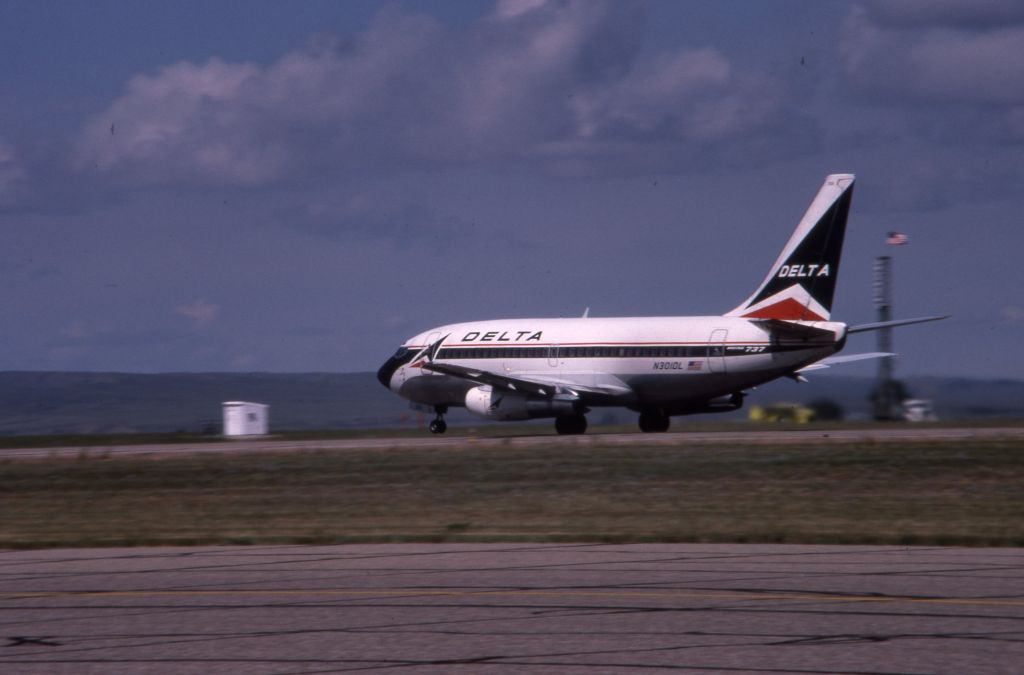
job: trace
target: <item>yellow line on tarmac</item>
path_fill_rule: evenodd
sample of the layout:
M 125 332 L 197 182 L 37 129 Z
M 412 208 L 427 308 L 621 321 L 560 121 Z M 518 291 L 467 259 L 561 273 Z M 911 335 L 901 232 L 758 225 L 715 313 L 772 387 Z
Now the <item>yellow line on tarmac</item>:
M 1024 607 L 1024 599 L 1005 598 L 925 597 L 796 593 L 721 592 L 715 591 L 565 591 L 519 590 L 471 591 L 455 589 L 426 590 L 422 589 L 225 589 L 169 590 L 16 592 L 0 593 L 2 600 L 35 599 L 185 597 L 254 598 L 269 597 L 335 597 L 339 598 L 398 597 L 429 597 L 484 598 L 492 597 L 579 598 L 594 600 L 613 600 L 620 599 L 661 601 L 669 599 L 748 602 L 752 601 L 852 603 L 895 603 Z

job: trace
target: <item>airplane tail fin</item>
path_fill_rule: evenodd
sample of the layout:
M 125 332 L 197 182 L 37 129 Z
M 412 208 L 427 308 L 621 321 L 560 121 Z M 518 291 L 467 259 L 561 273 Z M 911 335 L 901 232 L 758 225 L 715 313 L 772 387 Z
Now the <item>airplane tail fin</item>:
M 830 318 L 832 304 L 847 220 L 855 177 L 850 173 L 829 175 L 761 285 L 746 301 L 725 315 L 752 318 L 785 320 L 826 321 Z

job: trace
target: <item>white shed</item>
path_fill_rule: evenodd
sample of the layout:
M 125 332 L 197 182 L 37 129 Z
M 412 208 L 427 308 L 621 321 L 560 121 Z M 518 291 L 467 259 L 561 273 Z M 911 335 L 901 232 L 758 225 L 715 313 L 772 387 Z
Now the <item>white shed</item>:
M 229 401 L 223 403 L 223 432 L 225 436 L 243 436 L 266 435 L 268 431 L 268 416 L 269 406 L 264 404 L 240 401 Z

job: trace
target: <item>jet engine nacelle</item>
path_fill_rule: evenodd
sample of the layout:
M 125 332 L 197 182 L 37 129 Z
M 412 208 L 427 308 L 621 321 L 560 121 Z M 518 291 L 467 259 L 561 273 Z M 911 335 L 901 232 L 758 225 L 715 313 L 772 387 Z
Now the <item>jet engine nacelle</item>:
M 706 405 L 709 411 L 732 411 L 741 408 L 744 402 L 745 394 L 741 392 L 736 392 L 732 394 L 715 398 L 708 401 Z
M 685 414 L 712 413 L 721 412 L 728 412 L 740 409 L 743 405 L 745 395 L 742 391 L 718 397 L 696 404 L 688 404 L 679 408 L 672 408 L 670 413 L 676 415 Z
M 522 420 L 534 418 L 567 416 L 579 413 L 575 400 L 539 398 L 533 398 L 520 393 L 494 389 L 488 385 L 471 388 L 465 395 L 465 407 L 471 413 L 489 419 L 505 421 Z

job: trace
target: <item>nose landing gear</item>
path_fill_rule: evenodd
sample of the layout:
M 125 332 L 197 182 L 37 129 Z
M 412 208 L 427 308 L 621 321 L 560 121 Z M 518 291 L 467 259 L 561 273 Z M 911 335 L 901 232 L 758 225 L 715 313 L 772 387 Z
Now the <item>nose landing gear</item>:
M 433 434 L 441 434 L 445 433 L 447 429 L 447 425 L 444 419 L 444 416 L 448 409 L 447 406 L 439 405 L 434 407 L 436 415 L 435 419 L 430 422 L 429 429 Z

